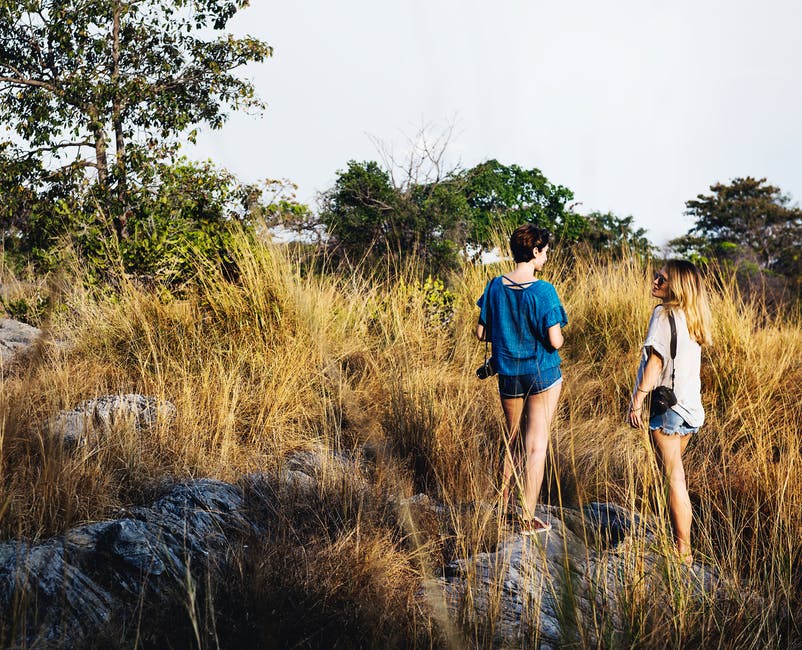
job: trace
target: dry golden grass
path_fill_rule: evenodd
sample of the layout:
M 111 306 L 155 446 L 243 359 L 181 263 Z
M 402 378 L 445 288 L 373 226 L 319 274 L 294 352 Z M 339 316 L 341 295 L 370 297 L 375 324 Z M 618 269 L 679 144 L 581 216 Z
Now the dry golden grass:
M 485 352 L 473 336 L 477 298 L 493 269 L 467 265 L 449 281 L 454 295 L 453 311 L 430 301 L 413 268 L 385 281 L 306 272 L 286 248 L 249 242 L 243 237 L 235 254 L 241 275 L 232 282 L 213 269 L 200 268 L 198 288 L 181 299 L 123 282 L 113 294 L 74 288 L 62 298 L 68 309 L 52 316 L 51 334 L 70 340 L 69 347 L 44 346 L 23 364 L 5 368 L 0 390 L 0 531 L 4 537 L 45 538 L 83 521 L 107 517 L 121 504 L 148 501 L 166 478 L 208 476 L 233 481 L 245 473 L 277 469 L 289 451 L 318 445 L 365 455 L 372 469 L 362 477 L 369 488 L 325 487 L 317 504 L 286 504 L 287 537 L 246 560 L 238 595 L 253 599 L 252 613 L 270 614 L 285 635 L 303 645 L 302 627 L 329 620 L 332 632 L 377 640 L 385 630 L 407 643 L 449 645 L 457 634 L 481 643 L 492 637 L 494 617 L 455 633 L 423 586 L 444 563 L 493 548 L 501 532 L 488 507 L 495 501 L 501 422 L 493 380 L 480 383 L 473 375 Z M 799 439 L 802 411 L 797 395 L 802 375 L 802 326 L 791 316 L 772 315 L 759 303 L 744 303 L 731 283 L 714 292 L 715 344 L 704 352 L 703 383 L 708 420 L 686 454 L 686 469 L 695 515 L 694 536 L 697 554 L 743 591 L 726 606 L 698 609 L 677 586 L 671 617 L 650 607 L 651 592 L 635 587 L 621 594 L 630 630 L 626 646 L 718 645 L 722 647 L 781 647 L 799 641 L 802 576 L 802 446 Z M 623 422 L 640 347 L 653 302 L 648 293 L 649 267 L 633 257 L 618 261 L 586 256 L 562 264 L 557 250 L 545 271 L 564 301 L 570 319 L 564 351 L 564 390 L 553 432 L 549 476 L 543 495 L 554 505 L 577 506 L 592 500 L 611 501 L 639 511 L 663 513 L 648 440 Z M 171 400 L 178 416 L 144 438 L 122 426 L 85 457 L 64 453 L 40 426 L 57 411 L 99 394 L 135 392 Z M 447 516 L 412 514 L 388 505 L 422 490 L 446 505 Z M 238 628 L 231 624 L 228 639 L 265 639 L 267 627 Z M 297 596 L 277 600 L 271 584 Z M 631 585 L 640 585 L 636 560 Z M 750 593 L 762 599 L 756 612 Z M 299 530 L 307 552 L 298 548 Z

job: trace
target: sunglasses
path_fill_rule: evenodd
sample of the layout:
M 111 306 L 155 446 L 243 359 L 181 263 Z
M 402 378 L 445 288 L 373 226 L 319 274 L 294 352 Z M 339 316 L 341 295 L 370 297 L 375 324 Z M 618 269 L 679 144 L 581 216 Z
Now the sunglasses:
M 656 283 L 658 288 L 663 286 L 664 284 L 668 282 L 668 278 L 666 276 L 659 272 L 658 272 L 654 274 L 654 280 Z

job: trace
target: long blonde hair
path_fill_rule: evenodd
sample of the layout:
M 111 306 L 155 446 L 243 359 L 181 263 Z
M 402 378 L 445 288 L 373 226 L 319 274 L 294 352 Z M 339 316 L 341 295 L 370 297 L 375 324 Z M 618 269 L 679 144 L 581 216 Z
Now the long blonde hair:
M 702 345 L 708 345 L 712 343 L 712 317 L 708 301 L 704 280 L 698 268 L 690 262 L 683 260 L 668 260 L 664 265 L 668 281 L 669 297 L 663 304 L 669 310 L 673 307 L 680 308 L 684 312 L 690 336 L 698 343 Z

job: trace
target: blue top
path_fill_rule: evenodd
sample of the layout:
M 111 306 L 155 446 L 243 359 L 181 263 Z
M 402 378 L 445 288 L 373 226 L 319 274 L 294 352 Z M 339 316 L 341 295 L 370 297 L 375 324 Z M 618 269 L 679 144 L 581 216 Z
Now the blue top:
M 485 327 L 486 335 L 492 346 L 492 362 L 498 373 L 504 375 L 538 374 L 540 369 L 547 369 L 559 366 L 561 361 L 558 351 L 551 346 L 548 336 L 548 329 L 558 323 L 564 328 L 568 322 L 566 313 L 552 284 L 544 280 L 539 280 L 529 283 L 505 285 L 500 276 L 489 281 L 482 296 L 476 303 L 481 309 L 479 320 Z

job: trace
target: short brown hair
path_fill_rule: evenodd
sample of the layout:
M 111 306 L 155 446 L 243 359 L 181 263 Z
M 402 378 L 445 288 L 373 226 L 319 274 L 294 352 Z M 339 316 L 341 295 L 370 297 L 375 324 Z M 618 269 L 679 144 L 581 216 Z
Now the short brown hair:
M 515 229 L 510 238 L 510 248 L 515 262 L 517 263 L 530 261 L 534 256 L 533 249 L 540 251 L 549 243 L 550 235 L 549 231 L 531 224 L 524 224 Z

